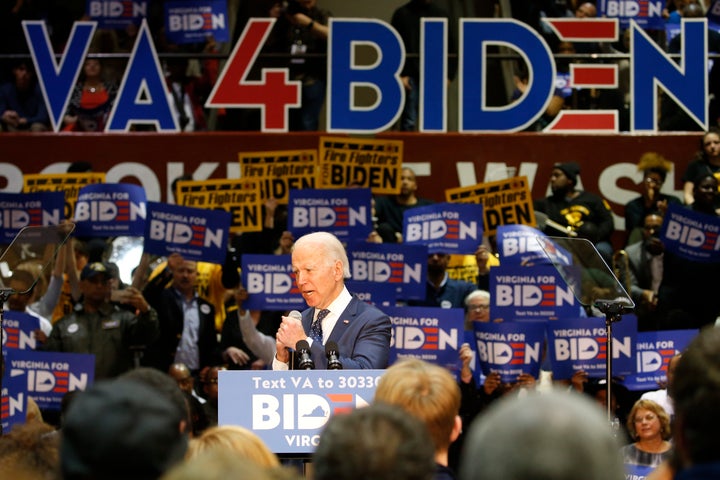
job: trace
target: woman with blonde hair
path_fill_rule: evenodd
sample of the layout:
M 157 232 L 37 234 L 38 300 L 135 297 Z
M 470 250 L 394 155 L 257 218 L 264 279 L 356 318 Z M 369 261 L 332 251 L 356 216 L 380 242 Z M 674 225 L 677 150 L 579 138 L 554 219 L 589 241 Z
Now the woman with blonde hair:
M 190 460 L 202 453 L 222 450 L 231 452 L 264 467 L 276 467 L 280 465 L 278 458 L 264 443 L 258 436 L 251 431 L 243 427 L 226 425 L 213 427 L 206 430 L 199 436 L 190 441 L 186 455 L 186 460 Z
M 635 403 L 628 416 L 627 423 L 628 432 L 635 442 L 621 448 L 621 454 L 625 464 L 643 466 L 655 468 L 671 457 L 672 445 L 669 441 L 671 435 L 670 418 L 663 408 L 653 400 L 641 399 Z

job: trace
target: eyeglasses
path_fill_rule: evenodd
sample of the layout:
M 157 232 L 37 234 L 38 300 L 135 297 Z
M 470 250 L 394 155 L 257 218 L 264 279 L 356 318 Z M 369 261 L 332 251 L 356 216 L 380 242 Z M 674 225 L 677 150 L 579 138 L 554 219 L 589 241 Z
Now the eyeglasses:
M 468 310 L 471 311 L 478 311 L 487 310 L 491 307 L 488 305 L 474 305 L 470 304 L 472 305 L 468 305 Z
M 205 383 L 210 384 L 216 384 L 218 383 L 218 379 L 216 378 L 206 379 Z
M 634 420 L 635 423 L 641 423 L 644 421 L 651 422 L 657 419 L 657 415 L 656 415 L 652 413 L 648 413 L 643 417 L 636 417 Z

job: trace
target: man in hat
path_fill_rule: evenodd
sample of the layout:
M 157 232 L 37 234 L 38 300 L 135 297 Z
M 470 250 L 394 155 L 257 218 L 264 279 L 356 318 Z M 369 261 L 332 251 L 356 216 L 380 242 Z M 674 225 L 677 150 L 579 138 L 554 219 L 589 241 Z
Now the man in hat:
M 106 264 L 99 262 L 94 262 L 86 265 L 81 272 L 80 279 L 81 300 L 75 307 L 73 311 L 56 322 L 42 350 L 72 353 L 89 353 L 95 355 L 95 380 L 115 377 L 132 368 L 133 362 L 133 352 L 131 348 L 149 344 L 157 337 L 159 330 L 157 313 L 153 310 L 140 292 L 134 288 L 124 297 L 123 302 L 134 309 L 134 313 L 109 302 L 111 290 L 111 272 Z
M 614 230 L 613 217 L 609 206 L 606 201 L 598 195 L 577 189 L 580 166 L 574 162 L 566 163 L 556 163 L 553 168 L 550 179 L 551 195 L 543 199 L 535 200 L 534 205 L 535 211 L 545 213 L 549 219 L 558 226 L 552 226 L 548 224 L 543 228 L 546 234 L 557 236 L 563 233 L 587 239 L 594 243 L 596 247 L 609 265 L 613 254 L 613 248 L 610 242 L 610 237 Z

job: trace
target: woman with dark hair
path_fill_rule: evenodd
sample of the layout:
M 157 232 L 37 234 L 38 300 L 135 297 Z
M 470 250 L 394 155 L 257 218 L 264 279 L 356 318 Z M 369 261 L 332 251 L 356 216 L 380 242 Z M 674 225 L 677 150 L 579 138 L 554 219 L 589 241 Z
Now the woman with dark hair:
M 104 79 L 102 65 L 99 59 L 89 58 L 85 61 L 80 78 L 73 91 L 63 121 L 63 131 L 77 131 L 94 132 L 103 130 L 117 93 L 118 87 L 116 83 Z

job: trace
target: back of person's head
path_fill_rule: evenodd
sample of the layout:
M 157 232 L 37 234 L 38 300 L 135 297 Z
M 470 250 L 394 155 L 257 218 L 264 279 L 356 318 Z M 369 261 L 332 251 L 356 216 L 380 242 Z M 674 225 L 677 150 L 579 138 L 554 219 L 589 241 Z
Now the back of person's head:
M 190 419 L 189 406 L 186 401 L 183 393 L 178 386 L 176 381 L 168 375 L 154 368 L 146 367 L 141 367 L 130 370 L 123 374 L 120 378 L 136 381 L 152 388 L 157 394 L 162 396 L 172 403 L 177 414 L 178 422 L 185 422 L 189 432 L 190 424 Z
M 460 422 L 459 413 L 461 398 L 460 390 L 456 381 L 447 369 L 418 359 L 410 358 L 400 361 L 390 366 L 379 380 L 375 394 L 375 401 L 399 406 L 424 422 L 433 440 L 436 450 L 446 450 L 455 438 L 451 438 L 456 422 Z M 457 424 L 458 434 L 461 426 Z
M 259 465 L 253 462 L 248 462 L 246 458 L 238 456 L 233 452 L 225 450 L 209 450 L 191 458 L 176 466 L 163 476 L 161 480 L 195 480 L 199 479 L 208 480 L 300 480 L 301 478 L 294 470 L 284 467 L 268 467 Z
M 670 392 L 674 402 L 675 415 L 674 432 L 674 440 L 681 464 L 693 464 L 720 461 L 720 451 L 717 447 L 717 433 L 720 429 L 720 366 L 720 328 L 709 327 L 702 330 L 691 342 L 678 361 Z
M 58 438 L 53 427 L 41 422 L 32 422 L 28 423 L 15 425 L 11 431 L 0 437 L 0 478 L 18 480 L 48 480 L 57 478 L 60 470 Z
M 476 418 L 466 439 L 461 459 L 460 480 L 574 480 L 580 478 L 587 480 L 620 480 L 625 478 L 623 467 L 618 453 L 619 445 L 613 436 L 608 422 L 600 409 L 588 399 L 580 395 L 558 391 L 553 391 L 546 393 L 535 393 L 525 396 L 504 397 L 496 402 L 481 416 Z
M 321 435 L 318 446 L 313 456 L 314 480 L 431 480 L 435 468 L 433 444 L 428 432 L 422 422 L 397 406 L 379 403 L 331 417 Z
M 172 466 L 182 460 L 187 448 L 187 436 L 181 433 L 176 406 L 168 399 L 149 386 L 135 380 L 123 378 L 98 383 L 76 397 L 69 407 L 62 432 L 61 453 L 61 466 L 64 480 L 86 479 L 157 479 Z
M 242 427 L 228 425 L 212 427 L 206 430 L 198 437 L 191 440 L 185 458 L 190 459 L 211 451 L 224 451 L 231 452 L 234 456 L 252 461 L 258 465 L 266 467 L 275 467 L 280 465 L 277 457 L 254 432 Z

